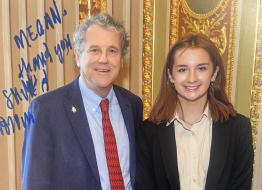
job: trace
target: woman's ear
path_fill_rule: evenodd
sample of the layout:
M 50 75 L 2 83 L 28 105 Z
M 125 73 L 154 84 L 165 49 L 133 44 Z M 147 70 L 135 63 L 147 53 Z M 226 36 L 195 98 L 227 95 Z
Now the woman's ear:
M 169 80 L 173 85 L 175 82 L 171 74 L 170 69 L 167 69 L 168 76 Z
M 216 78 L 219 71 L 219 67 L 217 65 L 215 71 L 216 72 L 214 72 L 212 77 L 211 78 L 211 82 L 214 82 Z

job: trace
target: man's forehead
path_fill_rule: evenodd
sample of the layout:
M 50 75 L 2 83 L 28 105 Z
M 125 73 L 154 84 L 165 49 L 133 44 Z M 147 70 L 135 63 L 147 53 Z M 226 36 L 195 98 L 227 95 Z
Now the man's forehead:
M 98 25 L 92 25 L 86 32 L 85 38 L 86 44 L 89 48 L 91 46 L 106 47 L 110 47 L 108 46 L 119 48 L 120 50 L 121 42 L 120 36 L 119 34 L 115 29 L 109 28 L 105 28 Z
M 99 24 L 94 24 L 90 26 L 86 31 L 86 33 L 90 32 L 91 31 L 95 31 L 100 30 L 98 31 L 112 32 L 118 34 L 120 33 L 116 30 L 117 29 L 112 26 L 107 26 L 109 27 L 98 25 Z

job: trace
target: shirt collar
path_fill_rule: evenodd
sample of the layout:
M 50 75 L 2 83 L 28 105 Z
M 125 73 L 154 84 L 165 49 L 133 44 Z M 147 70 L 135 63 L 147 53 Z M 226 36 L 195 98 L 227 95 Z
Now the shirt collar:
M 200 121 L 203 117 L 207 117 L 210 123 L 212 121 L 211 112 L 210 114 L 209 104 L 207 103 L 206 107 L 203 113 L 202 114 Z M 181 123 L 181 119 L 179 117 L 177 112 L 176 111 L 173 117 L 170 121 L 166 123 L 166 126 L 168 126 L 173 122 L 176 120 L 177 121 Z
M 85 102 L 85 103 L 94 110 L 96 111 L 100 110 L 100 103 L 103 98 L 99 96 L 91 89 L 87 86 L 85 82 L 83 77 L 80 74 L 79 81 L 79 85 L 80 89 L 83 99 L 87 100 Z M 105 98 L 107 98 L 109 101 L 109 108 L 112 104 L 116 104 L 117 102 L 113 88 L 112 86 L 108 94 Z

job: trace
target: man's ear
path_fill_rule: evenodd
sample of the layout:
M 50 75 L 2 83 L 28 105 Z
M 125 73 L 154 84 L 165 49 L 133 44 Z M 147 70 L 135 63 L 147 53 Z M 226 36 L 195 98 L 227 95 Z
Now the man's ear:
M 79 60 L 80 58 L 78 54 L 74 48 L 74 55 L 77 66 L 80 67 L 80 61 Z
M 212 77 L 211 78 L 211 82 L 214 82 L 216 78 L 219 71 L 219 67 L 217 65 L 215 71 L 216 72 L 214 72 Z

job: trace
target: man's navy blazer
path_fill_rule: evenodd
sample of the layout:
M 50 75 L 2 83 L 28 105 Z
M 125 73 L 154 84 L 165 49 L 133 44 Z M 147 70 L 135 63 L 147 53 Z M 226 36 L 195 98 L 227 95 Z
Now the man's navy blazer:
M 53 91 L 47 93 L 34 99 L 29 106 L 29 112 L 33 115 L 34 121 L 29 127 L 25 129 L 25 134 L 22 155 L 22 190 L 102 190 L 99 175 L 97 163 L 95 154 L 94 145 L 88 123 L 85 110 L 78 83 L 78 78 L 70 84 Z M 130 176 L 132 185 L 134 188 L 135 172 L 135 128 L 141 124 L 142 118 L 142 103 L 141 99 L 130 92 L 118 86 L 113 86 L 117 98 L 121 109 L 129 138 L 130 148 Z

